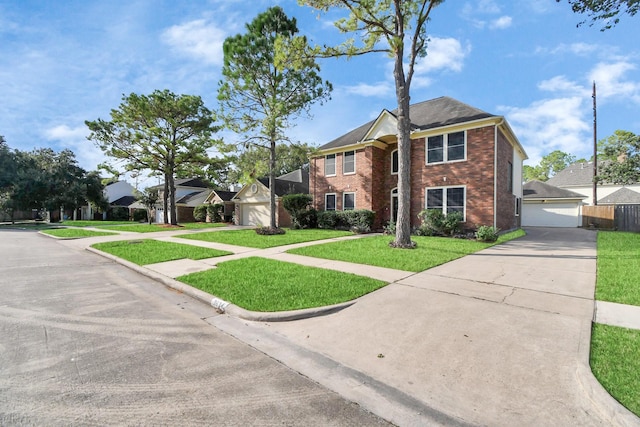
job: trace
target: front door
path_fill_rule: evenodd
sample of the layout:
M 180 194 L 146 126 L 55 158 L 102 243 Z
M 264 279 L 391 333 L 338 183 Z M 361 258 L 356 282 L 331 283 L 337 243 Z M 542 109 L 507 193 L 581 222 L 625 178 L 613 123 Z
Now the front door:
M 391 191 L 391 214 L 390 221 L 395 222 L 396 222 L 397 218 L 398 208 L 398 192 L 397 188 L 396 188 Z

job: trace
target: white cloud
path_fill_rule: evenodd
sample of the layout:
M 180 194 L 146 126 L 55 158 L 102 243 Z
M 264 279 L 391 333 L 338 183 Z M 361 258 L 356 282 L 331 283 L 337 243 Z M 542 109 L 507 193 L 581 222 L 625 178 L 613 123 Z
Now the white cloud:
M 496 19 L 492 21 L 489 27 L 492 29 L 504 29 L 510 27 L 512 24 L 512 18 L 509 16 L 503 16 L 501 17 Z
M 573 54 L 577 56 L 585 57 L 590 55 L 599 50 L 602 50 L 600 45 L 595 44 L 591 44 L 581 42 L 577 43 L 568 44 L 562 43 L 552 48 L 542 47 L 536 47 L 536 53 L 546 55 L 546 54 L 559 55 L 564 55 L 568 53 Z
M 71 127 L 65 124 L 52 126 L 43 131 L 44 136 L 47 140 L 57 142 L 63 148 L 67 148 L 74 152 L 79 165 L 86 170 L 95 170 L 98 164 L 104 162 L 106 158 L 103 152 L 92 142 L 86 139 L 89 133 L 88 128 L 83 125 L 75 127 Z
M 461 42 L 454 38 L 445 38 L 431 37 L 427 47 L 427 56 L 417 60 L 415 68 L 416 74 L 423 74 L 439 70 L 449 70 L 457 72 L 462 71 L 464 60 L 471 50 L 471 45 L 462 46 Z
M 343 90 L 348 94 L 361 96 L 372 97 L 387 97 L 393 94 L 394 89 L 392 85 L 388 82 L 380 82 L 376 84 L 372 84 L 360 83 L 356 85 L 347 87 Z
M 198 19 L 181 24 L 172 26 L 163 32 L 162 36 L 162 40 L 178 52 L 180 52 L 206 63 L 219 65 L 222 64 L 223 58 L 222 45 L 226 36 L 224 32 L 203 19 Z
M 567 94 L 573 96 L 589 96 L 588 89 L 574 82 L 569 80 L 564 76 L 556 76 L 552 78 L 543 81 L 538 84 L 538 88 L 541 90 L 557 93 L 562 93 Z
M 606 98 L 629 99 L 636 103 L 640 103 L 640 81 L 633 81 L 626 79 L 626 74 L 630 71 L 638 68 L 633 64 L 621 59 L 621 61 L 609 63 L 598 63 L 589 74 L 589 81 L 596 81 L 598 98 Z

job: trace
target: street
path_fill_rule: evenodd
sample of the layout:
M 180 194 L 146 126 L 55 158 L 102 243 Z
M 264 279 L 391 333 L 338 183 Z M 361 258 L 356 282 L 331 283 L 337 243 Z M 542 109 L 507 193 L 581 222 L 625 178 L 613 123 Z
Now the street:
M 83 250 L 76 250 L 33 231 L 0 230 L 0 425 L 323 425 L 388 425 L 385 421 L 286 367 L 273 359 L 213 327 L 203 320 L 219 315 L 211 308 L 113 262 Z

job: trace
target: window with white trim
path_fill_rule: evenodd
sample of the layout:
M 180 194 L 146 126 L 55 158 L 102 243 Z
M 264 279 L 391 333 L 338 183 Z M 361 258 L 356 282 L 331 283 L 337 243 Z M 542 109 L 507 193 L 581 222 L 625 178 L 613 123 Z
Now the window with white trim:
M 466 131 L 461 131 L 442 135 L 432 136 L 427 138 L 426 157 L 426 162 L 427 164 L 448 162 L 462 160 L 466 159 Z
M 391 175 L 398 174 L 399 166 L 398 150 L 397 149 L 391 152 Z
M 426 190 L 425 205 L 426 209 L 436 209 L 441 210 L 445 214 L 453 212 L 460 212 L 465 218 L 466 198 L 466 189 L 463 185 L 459 187 L 447 187 L 427 188 Z
M 343 174 L 351 174 L 355 173 L 355 151 L 347 151 L 343 153 Z
M 325 210 L 328 211 L 335 211 L 336 209 L 336 194 L 334 193 L 327 193 L 329 194 L 325 194 Z
M 335 176 L 336 174 L 336 155 L 334 154 L 330 154 L 325 156 L 325 176 Z
M 343 193 L 343 210 L 354 210 L 355 208 L 355 193 L 353 192 L 349 192 L 347 193 Z
M 518 197 L 516 197 L 515 202 L 515 216 L 520 216 L 522 199 Z

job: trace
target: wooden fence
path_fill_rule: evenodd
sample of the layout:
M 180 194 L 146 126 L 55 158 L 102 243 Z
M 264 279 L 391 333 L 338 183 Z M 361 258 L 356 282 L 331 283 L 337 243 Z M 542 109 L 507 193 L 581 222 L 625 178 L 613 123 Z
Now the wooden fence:
M 640 232 L 640 205 L 603 205 L 599 206 L 582 206 L 582 226 L 586 228 L 613 229 L 621 231 Z

